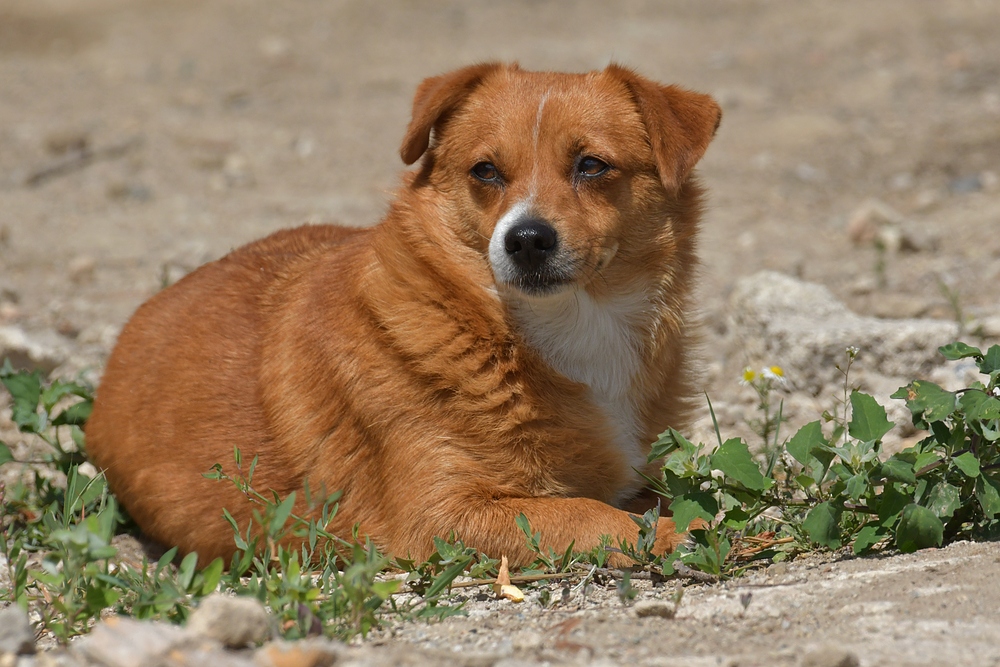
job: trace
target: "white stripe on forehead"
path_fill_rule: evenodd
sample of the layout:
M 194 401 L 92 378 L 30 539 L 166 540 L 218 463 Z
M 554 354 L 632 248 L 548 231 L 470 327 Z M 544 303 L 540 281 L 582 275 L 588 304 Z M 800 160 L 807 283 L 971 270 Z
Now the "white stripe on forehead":
M 537 151 L 539 137 L 543 111 L 550 93 L 551 89 L 547 89 L 541 98 L 537 109 L 535 123 L 533 131 L 533 146 L 536 153 Z
M 534 161 L 531 177 L 531 182 L 529 190 L 529 199 L 534 197 L 536 192 L 537 176 L 538 150 L 538 145 L 543 111 L 550 94 L 551 88 L 545 91 L 540 100 L 536 113 L 535 124 L 533 130 L 533 155 Z

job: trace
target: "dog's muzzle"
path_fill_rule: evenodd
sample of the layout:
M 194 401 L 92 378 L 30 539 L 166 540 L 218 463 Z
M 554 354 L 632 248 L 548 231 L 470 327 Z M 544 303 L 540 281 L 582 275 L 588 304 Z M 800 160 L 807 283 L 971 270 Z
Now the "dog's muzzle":
M 490 261 L 497 284 L 514 287 L 527 294 L 539 296 L 554 292 L 572 281 L 571 263 L 555 227 L 544 219 L 531 213 L 527 204 L 521 204 L 516 206 L 501 219 L 493 233 L 489 249 Z

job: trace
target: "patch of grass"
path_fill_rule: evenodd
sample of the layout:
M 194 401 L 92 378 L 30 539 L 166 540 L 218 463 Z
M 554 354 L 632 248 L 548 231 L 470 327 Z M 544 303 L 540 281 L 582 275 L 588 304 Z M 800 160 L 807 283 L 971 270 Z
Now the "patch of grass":
M 344 638 L 366 634 L 387 616 L 415 619 L 441 619 L 460 611 L 460 605 L 447 602 L 451 584 L 458 575 L 481 577 L 495 572 L 496 562 L 453 540 L 435 540 L 436 552 L 424 563 L 388 558 L 355 534 L 346 540 L 325 531 L 336 512 L 339 493 L 306 500 L 317 518 L 307 519 L 292 513 L 297 494 L 283 498 L 261 494 L 251 486 L 256 458 L 244 473 L 241 452 L 233 452 L 240 476 L 226 476 L 218 464 L 205 476 L 236 485 L 256 506 L 251 525 L 240 529 L 230 515 L 237 551 L 229 567 L 219 558 L 198 571 L 196 554 L 189 554 L 177 563 L 177 549 L 171 549 L 155 564 L 144 562 L 138 570 L 118 561 L 112 538 L 129 527 L 129 519 L 120 511 L 103 478 L 85 460 L 82 428 L 93 404 L 93 389 L 85 384 L 56 381 L 46 384 L 38 373 L 16 372 L 6 363 L 0 370 L 0 379 L 12 397 L 12 419 L 22 432 L 36 436 L 49 447 L 38 460 L 17 461 L 8 445 L 0 441 L 0 466 L 21 466 L 19 479 L 8 488 L 0 486 L 0 548 L 10 584 L 0 590 L 0 599 L 39 613 L 41 628 L 62 642 L 88 631 L 97 618 L 108 612 L 184 623 L 199 599 L 219 590 L 259 598 L 276 616 L 282 636 L 291 639 L 320 634 Z M 282 541 L 291 535 L 302 539 L 301 550 L 288 549 Z M 84 475 L 87 465 L 95 476 Z M 404 590 L 415 595 L 398 596 Z
M 858 352 L 849 348 L 844 368 L 844 394 L 831 411 L 781 441 L 782 405 L 775 407 L 772 392 L 782 381 L 780 369 L 744 373 L 743 381 L 757 393 L 759 419 L 749 422 L 763 443 L 759 456 L 740 438 L 723 439 L 716 423 L 717 445 L 695 444 L 671 428 L 655 442 L 649 460 L 663 459 L 662 474 L 650 482 L 664 496 L 681 531 L 700 518 L 706 526 L 692 531 L 693 544 L 665 557 L 652 555 L 659 508 L 635 519 L 640 529 L 637 544 L 606 542 L 589 552 L 542 550 L 542 539 L 523 515 L 516 520 L 537 560 L 517 580 L 529 583 L 555 577 L 575 578 L 580 591 L 603 575 L 610 550 L 628 554 L 655 579 L 679 573 L 697 579 L 736 576 L 748 568 L 809 550 L 851 548 L 857 555 L 886 545 L 908 552 L 962 538 L 990 538 L 1000 533 L 1000 345 L 984 351 L 958 342 L 940 349 L 947 359 L 973 358 L 984 379 L 954 393 L 918 379 L 893 395 L 906 401 L 915 426 L 929 434 L 914 446 L 886 458 L 880 441 L 893 425 L 873 397 L 850 389 L 849 374 Z M 9 584 L 0 591 L 0 599 L 37 611 L 41 628 L 63 642 L 86 631 L 106 612 L 184 623 L 200 598 L 219 590 L 257 597 L 276 615 L 282 636 L 291 639 L 321 634 L 344 638 L 366 634 L 387 619 L 434 620 L 462 612 L 452 588 L 492 583 L 499 563 L 454 539 L 435 539 L 435 553 L 425 561 L 386 557 L 359 535 L 339 536 L 326 531 L 338 508 L 339 493 L 315 496 L 306 488 L 307 517 L 294 513 L 296 493 L 283 498 L 253 488 L 254 459 L 245 466 L 240 450 L 233 451 L 238 474 L 229 476 L 217 465 L 205 475 L 236 486 L 255 506 L 251 526 L 239 527 L 230 516 L 237 551 L 227 568 L 220 558 L 198 571 L 194 554 L 177 561 L 176 549 L 138 568 L 120 562 L 112 538 L 131 526 L 100 476 L 85 460 L 82 427 L 91 411 L 93 389 L 82 382 L 44 381 L 38 373 L 16 372 L 6 362 L 0 369 L 0 380 L 11 396 L 12 419 L 20 430 L 45 442 L 45 453 L 35 460 L 17 461 L 8 446 L 0 441 L 0 466 L 18 468 L 17 481 L 0 490 L 0 548 Z M 636 596 L 628 571 L 618 577 L 617 592 L 624 605 Z M 547 588 L 538 595 L 543 607 L 552 602 Z M 463 575 L 476 581 L 455 583 Z

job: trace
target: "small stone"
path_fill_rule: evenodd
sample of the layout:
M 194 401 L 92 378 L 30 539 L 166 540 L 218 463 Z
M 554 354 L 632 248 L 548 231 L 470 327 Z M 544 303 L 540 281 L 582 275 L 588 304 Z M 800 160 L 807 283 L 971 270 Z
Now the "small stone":
M 34 659 L 34 664 L 19 662 L 17 667 L 88 667 L 85 661 L 73 654 L 65 650 L 46 650 L 36 655 Z
M 276 642 L 265 645 L 254 654 L 254 663 L 260 667 L 328 667 L 337 663 L 339 659 L 347 650 L 344 646 L 329 640 L 305 640 L 292 643 L 288 642 Z
M 20 294 L 14 287 L 8 284 L 4 284 L 0 283 L 0 303 L 16 305 L 20 302 Z
M 513 648 L 517 651 L 531 651 L 539 649 L 544 644 L 544 637 L 539 633 L 532 630 L 523 630 L 513 633 L 511 639 Z
M 835 647 L 822 647 L 824 648 L 814 649 L 804 654 L 800 663 L 800 667 L 859 667 L 860 662 L 856 655 L 849 651 Z
M 162 623 L 144 622 L 122 617 L 112 617 L 98 624 L 91 633 L 73 645 L 72 651 L 89 662 L 108 667 L 143 667 L 153 663 L 187 638 L 183 630 L 174 626 Z
M 222 172 L 226 182 L 230 186 L 235 187 L 253 185 L 254 179 L 247 158 L 241 154 L 237 153 L 233 153 L 225 157 L 222 168 Z
M 200 644 L 195 643 L 178 646 L 170 651 L 164 659 L 155 663 L 159 667 L 203 666 L 220 667 L 257 667 L 251 656 L 241 652 L 228 651 L 213 641 L 206 641 Z
M 956 194 L 963 194 L 980 191 L 984 188 L 979 173 L 956 178 L 949 182 L 948 187 L 949 191 Z
M 109 199 L 116 200 L 131 200 L 144 202 L 149 201 L 152 197 L 152 192 L 148 187 L 140 183 L 121 181 L 113 181 L 106 186 L 106 194 Z
M 213 594 L 203 600 L 190 617 L 187 627 L 189 632 L 217 640 L 229 647 L 237 648 L 252 644 L 258 644 L 270 638 L 273 634 L 272 619 L 260 602 L 252 597 L 235 597 L 219 594 Z
M 941 197 L 937 190 L 927 189 L 919 192 L 914 199 L 914 205 L 917 210 L 926 211 L 934 207 L 940 202 Z
M 801 163 L 796 166 L 794 172 L 796 177 L 801 181 L 807 183 L 818 183 L 825 180 L 825 173 L 821 170 L 807 163 Z
M 96 268 L 96 262 L 94 258 L 86 255 L 79 255 L 70 260 L 67 266 L 67 272 L 70 279 L 73 283 L 78 285 L 89 284 L 94 281 Z
M 878 238 L 879 229 L 887 226 L 898 228 L 903 222 L 903 216 L 887 204 L 877 199 L 868 199 L 851 214 L 847 226 L 847 233 L 852 242 L 856 244 L 865 244 L 873 242 Z
M 975 320 L 970 323 L 968 328 L 978 336 L 991 339 L 1000 339 L 1000 315 L 991 315 Z
M 88 147 L 90 142 L 88 135 L 85 131 L 78 129 L 65 129 L 50 133 L 45 138 L 44 142 L 46 150 L 53 155 L 61 155 L 73 152 L 84 152 Z
M 638 618 L 657 617 L 667 619 L 673 619 L 676 614 L 676 607 L 673 603 L 661 600 L 640 600 L 635 603 L 633 610 Z
M 35 653 L 35 635 L 27 615 L 18 605 L 12 605 L 0 611 L 0 656 L 11 655 L 22 655 Z
M 988 170 L 980 173 L 979 176 L 983 191 L 992 192 L 1000 188 L 1000 176 L 994 171 Z
M 273 60 L 279 60 L 284 58 L 291 52 L 291 44 L 289 40 L 277 35 L 270 35 L 260 40 L 258 44 L 258 48 L 261 54 L 267 58 Z
M 913 188 L 915 182 L 913 174 L 909 172 L 902 172 L 896 174 L 890 179 L 889 184 L 890 189 L 897 191 L 908 190 Z

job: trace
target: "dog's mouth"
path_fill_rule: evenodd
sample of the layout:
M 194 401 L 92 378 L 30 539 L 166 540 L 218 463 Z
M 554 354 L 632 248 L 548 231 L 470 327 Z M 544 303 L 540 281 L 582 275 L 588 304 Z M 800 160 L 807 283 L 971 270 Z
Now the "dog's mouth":
M 526 295 L 538 297 L 551 295 L 564 290 L 575 282 L 571 276 L 557 271 L 539 271 L 535 272 L 518 274 L 504 281 L 505 286 L 514 288 Z

